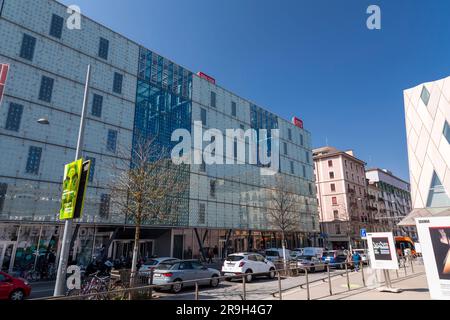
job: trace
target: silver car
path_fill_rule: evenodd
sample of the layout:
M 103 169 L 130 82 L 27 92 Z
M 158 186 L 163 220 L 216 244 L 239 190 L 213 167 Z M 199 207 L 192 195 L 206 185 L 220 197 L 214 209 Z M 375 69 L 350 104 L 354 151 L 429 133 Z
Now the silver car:
M 326 264 L 316 257 L 312 256 L 302 256 L 297 258 L 297 264 L 299 268 L 305 268 L 309 271 L 307 272 L 323 271 L 327 269 L 327 268 Z
M 158 267 L 161 264 L 171 262 L 180 261 L 179 259 L 170 257 L 162 257 L 160 258 L 152 258 L 148 260 L 140 267 L 139 272 L 139 276 L 149 276 L 151 275 L 151 271 Z
M 175 293 L 179 293 L 184 287 L 188 287 L 195 286 L 196 282 L 200 285 L 209 285 L 212 287 L 217 287 L 220 282 L 219 278 L 221 273 L 215 269 L 205 267 L 198 260 L 180 260 L 182 261 L 177 261 L 160 264 L 154 271 L 154 275 L 153 284 L 164 290 L 170 290 Z M 197 281 L 190 281 L 191 280 L 199 280 Z M 189 282 L 183 283 L 185 281 L 189 281 Z

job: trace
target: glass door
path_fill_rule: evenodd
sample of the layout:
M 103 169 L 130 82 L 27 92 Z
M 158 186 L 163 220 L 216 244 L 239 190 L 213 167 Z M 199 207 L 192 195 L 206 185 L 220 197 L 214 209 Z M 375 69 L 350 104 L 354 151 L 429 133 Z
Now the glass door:
M 10 273 L 12 270 L 14 263 L 14 256 L 15 242 L 0 242 L 0 270 L 4 272 Z

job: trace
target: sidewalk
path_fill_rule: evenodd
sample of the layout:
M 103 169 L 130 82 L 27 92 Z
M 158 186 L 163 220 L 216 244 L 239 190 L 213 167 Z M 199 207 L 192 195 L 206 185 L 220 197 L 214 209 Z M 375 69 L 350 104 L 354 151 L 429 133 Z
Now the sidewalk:
M 423 265 L 415 265 L 413 274 L 411 268 L 408 268 L 406 274 L 403 269 L 399 271 L 399 278 L 397 278 L 397 273 L 391 270 L 390 274 L 393 288 L 403 289 L 401 293 L 378 292 L 377 288 L 384 285 L 384 279 L 382 272 L 371 270 L 365 270 L 365 274 L 366 288 L 364 285 L 361 272 L 353 272 L 349 273 L 350 285 L 350 292 L 348 289 L 346 275 L 334 278 L 331 280 L 333 295 L 330 296 L 328 280 L 327 282 L 314 283 L 310 285 L 310 299 L 313 300 L 430 300 L 429 290 Z M 282 296 L 283 300 L 308 300 L 306 286 L 285 292 Z M 274 298 L 268 299 L 278 299 L 278 295 Z

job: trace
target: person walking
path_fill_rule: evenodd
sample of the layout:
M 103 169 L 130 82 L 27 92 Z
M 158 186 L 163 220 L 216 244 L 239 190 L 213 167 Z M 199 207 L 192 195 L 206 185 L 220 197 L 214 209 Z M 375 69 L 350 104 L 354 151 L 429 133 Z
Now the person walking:
M 355 269 L 353 269 L 357 272 L 359 271 L 360 261 L 361 261 L 361 257 L 358 252 L 354 251 L 352 257 L 352 259 L 354 266 Z
M 208 259 L 207 263 L 209 264 L 213 263 L 213 259 L 214 255 L 212 248 L 209 248 L 208 253 Z

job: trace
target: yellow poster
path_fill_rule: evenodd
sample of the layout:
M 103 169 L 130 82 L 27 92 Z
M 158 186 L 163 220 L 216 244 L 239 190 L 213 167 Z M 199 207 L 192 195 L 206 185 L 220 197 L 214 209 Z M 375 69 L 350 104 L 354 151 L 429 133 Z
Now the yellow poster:
M 62 199 L 60 211 L 60 220 L 74 219 L 77 200 L 82 172 L 82 166 L 84 160 L 80 159 L 76 161 L 66 165 L 65 167 L 63 185 Z

